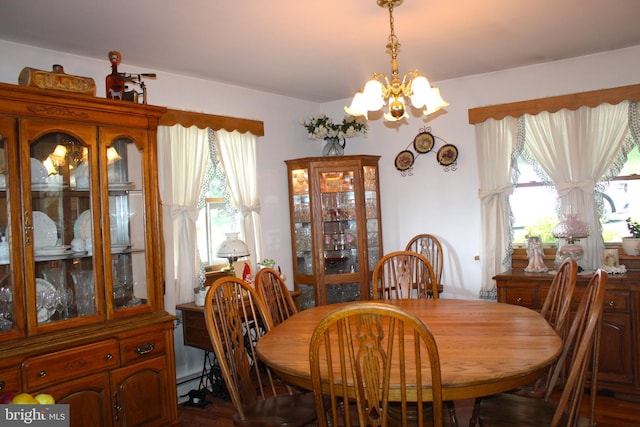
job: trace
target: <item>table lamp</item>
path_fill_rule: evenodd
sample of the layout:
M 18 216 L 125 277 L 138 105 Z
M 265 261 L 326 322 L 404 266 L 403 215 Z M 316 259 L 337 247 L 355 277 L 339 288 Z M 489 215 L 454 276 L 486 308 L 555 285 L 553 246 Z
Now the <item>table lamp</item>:
M 233 263 L 237 261 L 239 257 L 249 256 L 249 250 L 246 244 L 236 236 L 240 233 L 234 232 L 230 233 L 225 233 L 227 238 L 217 249 L 217 256 L 221 258 L 227 258 L 230 266 L 224 269 L 234 273 L 234 268 Z
M 554 237 L 567 240 L 567 244 L 559 247 L 556 254 L 555 263 L 556 269 L 566 258 L 571 257 L 577 261 L 581 259 L 584 254 L 584 250 L 582 246 L 575 243 L 579 239 L 588 237 L 590 233 L 589 227 L 577 218 L 577 214 L 565 214 L 563 220 L 552 229 L 552 233 Z

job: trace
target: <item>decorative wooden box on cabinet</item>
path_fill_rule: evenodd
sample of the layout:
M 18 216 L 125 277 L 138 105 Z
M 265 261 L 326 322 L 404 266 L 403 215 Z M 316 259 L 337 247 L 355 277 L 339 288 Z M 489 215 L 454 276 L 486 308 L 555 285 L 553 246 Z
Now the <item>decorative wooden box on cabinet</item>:
M 617 397 L 640 401 L 640 286 L 640 270 L 631 270 L 623 275 L 609 275 L 603 315 L 599 365 L 598 389 L 613 391 Z M 495 275 L 498 294 L 498 301 L 513 304 L 525 306 L 540 311 L 553 277 L 551 273 L 527 273 L 519 269 Z M 575 311 L 591 275 L 579 275 L 572 305 Z
M 70 426 L 177 426 L 177 404 L 173 339 L 174 317 L 164 310 L 157 166 L 156 129 L 164 108 L 103 99 L 64 92 L 0 84 L 0 183 L 0 363 L 0 392 L 51 393 L 57 402 L 70 404 Z
M 299 304 L 301 309 L 336 302 L 369 299 L 371 274 L 373 268 L 382 254 L 382 235 L 381 226 L 378 165 L 379 156 L 361 155 L 304 158 L 286 161 L 290 199 L 291 234 L 295 290 L 300 291 Z

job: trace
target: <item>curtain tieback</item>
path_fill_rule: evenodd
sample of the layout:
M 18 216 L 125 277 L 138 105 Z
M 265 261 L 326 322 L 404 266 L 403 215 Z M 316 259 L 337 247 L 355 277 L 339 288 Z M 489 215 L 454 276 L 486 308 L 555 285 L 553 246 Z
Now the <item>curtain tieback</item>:
M 498 188 L 491 190 L 484 191 L 480 190 L 479 192 L 479 196 L 480 200 L 483 200 L 494 196 L 503 194 L 510 195 L 513 193 L 513 189 L 510 185 L 509 187 Z
M 169 205 L 170 209 L 170 216 L 173 221 L 184 214 L 187 214 L 195 222 L 198 218 L 199 213 L 197 208 L 195 207 L 179 205 Z
M 556 184 L 556 191 L 560 197 L 567 195 L 570 191 L 574 189 L 578 189 L 586 193 L 593 193 L 595 185 L 595 181 L 591 180 L 586 180 L 579 182 L 570 182 L 560 183 Z
M 244 206 L 240 208 L 240 212 L 244 219 L 245 218 L 251 213 L 254 212 L 259 214 L 260 212 L 260 204 L 261 203 L 257 202 L 255 204 L 248 206 Z

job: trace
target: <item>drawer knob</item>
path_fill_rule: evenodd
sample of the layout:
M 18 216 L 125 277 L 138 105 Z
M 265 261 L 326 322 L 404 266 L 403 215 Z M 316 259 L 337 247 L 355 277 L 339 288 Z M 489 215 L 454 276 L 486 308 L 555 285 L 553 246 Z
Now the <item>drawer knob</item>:
M 155 348 L 155 344 L 153 343 L 146 343 L 138 346 L 135 350 L 136 353 L 142 356 L 152 352 Z
M 38 376 L 41 378 L 42 378 L 46 377 L 47 373 L 45 370 L 43 370 L 39 372 Z
M 105 357 L 106 360 L 112 360 L 113 357 L 112 354 L 108 353 Z
M 518 297 L 517 296 L 516 301 L 518 304 L 522 304 L 523 300 L 522 297 Z
M 615 301 L 614 300 L 610 300 L 608 304 L 611 307 L 615 307 L 616 305 Z
M 5 381 L 0 381 L 0 390 L 3 390 L 4 389 L 6 385 Z

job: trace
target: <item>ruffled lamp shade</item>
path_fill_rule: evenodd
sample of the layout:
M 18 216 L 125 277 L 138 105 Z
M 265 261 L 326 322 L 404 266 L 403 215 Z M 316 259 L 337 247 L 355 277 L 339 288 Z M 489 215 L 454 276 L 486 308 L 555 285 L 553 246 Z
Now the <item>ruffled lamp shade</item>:
M 555 260 L 556 268 L 567 258 L 570 257 L 577 261 L 581 259 L 584 254 L 584 250 L 582 246 L 575 243 L 579 239 L 588 237 L 590 233 L 590 230 L 588 226 L 577 218 L 577 214 L 566 214 L 561 222 L 556 225 L 552 230 L 553 236 L 559 239 L 565 239 L 568 243 L 558 248 Z

